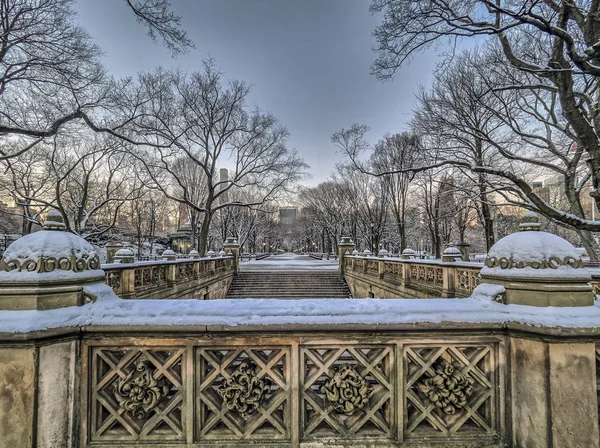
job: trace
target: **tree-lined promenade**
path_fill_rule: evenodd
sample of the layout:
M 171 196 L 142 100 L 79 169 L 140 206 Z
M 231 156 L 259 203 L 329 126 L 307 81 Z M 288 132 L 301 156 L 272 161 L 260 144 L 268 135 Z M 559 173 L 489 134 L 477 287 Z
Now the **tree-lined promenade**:
M 207 58 L 199 69 L 188 71 L 159 68 L 128 79 L 115 79 L 101 63 L 101 50 L 78 23 L 70 0 L 20 0 L 0 2 L 0 28 L 4 44 L 0 52 L 0 127 L 1 199 L 15 206 L 0 208 L 8 222 L 16 216 L 23 219 L 19 234 L 31 232 L 49 210 L 59 210 L 69 230 L 99 245 L 131 238 L 140 247 L 167 235 L 167 227 L 190 223 L 190 245 L 203 254 L 233 234 L 247 251 L 287 249 L 333 252 L 342 235 L 350 235 L 361 249 L 401 251 L 408 246 L 437 256 L 450 243 L 470 242 L 474 251 L 487 252 L 497 239 L 516 230 L 516 221 L 525 208 L 539 212 L 548 223 L 546 227 L 585 248 L 592 260 L 598 260 L 597 186 L 600 178 L 598 74 L 600 26 L 595 1 L 503 2 L 373 1 L 371 8 L 382 20 L 374 32 L 377 58 L 371 69 L 381 79 L 392 79 L 414 54 L 436 43 L 454 44 L 479 36 L 478 46 L 444 58 L 431 86 L 421 88 L 414 100 L 414 110 L 406 132 L 372 136 L 367 125 L 356 124 L 335 132 L 322 148 L 343 154 L 344 161 L 328 181 L 313 187 L 299 188 L 308 166 L 288 144 L 288 129 L 274 115 L 248 103 L 249 83 L 223 74 L 215 61 Z M 151 37 L 177 55 L 194 47 L 166 0 L 138 0 L 125 3 Z M 291 203 L 301 209 L 300 219 L 289 227 L 275 224 L 278 206 Z

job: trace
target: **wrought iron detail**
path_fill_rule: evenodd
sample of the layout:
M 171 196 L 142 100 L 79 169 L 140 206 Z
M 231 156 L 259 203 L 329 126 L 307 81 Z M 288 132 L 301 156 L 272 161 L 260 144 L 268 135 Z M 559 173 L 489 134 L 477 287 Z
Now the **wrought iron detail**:
M 338 368 L 333 375 L 329 375 L 329 380 L 321 386 L 320 390 L 331 404 L 336 412 L 347 415 L 353 415 L 356 411 L 368 407 L 370 393 L 370 389 L 367 382 L 352 366 L 345 364 Z
M 217 389 L 218 394 L 222 397 L 223 401 L 229 410 L 236 410 L 243 418 L 256 412 L 260 406 L 266 394 L 270 392 L 270 386 L 267 379 L 262 379 L 257 376 L 256 371 L 256 366 L 250 362 L 244 361 L 238 367 L 229 378 L 225 379 Z

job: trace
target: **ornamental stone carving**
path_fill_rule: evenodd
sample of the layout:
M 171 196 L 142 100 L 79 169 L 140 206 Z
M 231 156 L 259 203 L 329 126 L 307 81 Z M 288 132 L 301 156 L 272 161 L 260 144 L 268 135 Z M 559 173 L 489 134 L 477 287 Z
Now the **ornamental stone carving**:
M 129 412 L 136 418 L 142 420 L 147 418 L 149 414 L 168 393 L 170 389 L 167 382 L 164 378 L 159 380 L 154 377 L 154 370 L 150 361 L 142 360 L 137 365 L 135 369 L 129 372 L 125 378 L 121 378 L 114 384 L 114 396 L 120 407 L 127 412 Z
M 434 365 L 435 375 L 425 379 L 417 384 L 417 388 L 427 397 L 429 401 L 446 414 L 451 415 L 456 413 L 458 409 L 462 409 L 467 403 L 467 398 L 473 393 L 473 388 L 474 380 L 461 372 L 457 366 L 453 365 L 445 359 L 442 358 Z
M 57 210 L 48 212 L 42 231 L 32 233 L 17 240 L 7 248 L 0 263 L 0 271 L 17 272 L 29 272 L 46 273 L 56 271 L 72 271 L 78 273 L 83 271 L 100 269 L 100 262 L 99 257 L 94 248 L 81 237 L 65 231 L 66 227 L 62 215 Z
M 243 360 L 229 378 L 225 379 L 217 389 L 218 394 L 222 397 L 223 401 L 229 410 L 235 411 L 243 417 L 253 414 L 257 411 L 266 394 L 270 392 L 270 386 L 267 379 L 258 377 L 256 373 L 256 367 L 253 363 Z
M 331 404 L 336 412 L 347 415 L 352 415 L 357 411 L 367 407 L 370 393 L 368 383 L 352 366 L 345 364 L 336 370 L 334 374 L 329 376 L 327 381 L 321 386 L 320 390 Z
M 535 269 L 557 269 L 562 266 L 567 266 L 578 269 L 584 267 L 582 259 L 569 256 L 563 258 L 557 257 L 551 257 L 548 259 L 524 261 L 523 260 L 515 261 L 513 257 L 497 257 L 491 256 L 485 259 L 485 266 L 491 268 L 511 269 L 515 268 L 519 269 L 529 267 Z

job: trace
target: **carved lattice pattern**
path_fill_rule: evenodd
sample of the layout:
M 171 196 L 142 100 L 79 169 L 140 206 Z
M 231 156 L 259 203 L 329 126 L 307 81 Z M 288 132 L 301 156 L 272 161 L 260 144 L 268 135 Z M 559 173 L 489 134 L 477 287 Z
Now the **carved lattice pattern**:
M 496 374 L 497 362 L 493 344 L 485 345 L 472 345 L 466 344 L 449 346 L 410 345 L 405 348 L 405 384 L 404 388 L 406 417 L 404 431 L 407 439 L 422 438 L 463 438 L 487 436 L 491 437 L 499 432 L 498 399 Z M 436 366 L 450 364 L 472 382 L 472 391 L 469 391 L 466 404 L 453 410 L 453 415 L 434 405 L 418 387 L 428 379 L 436 376 Z
M 291 436 L 291 366 L 289 347 L 279 346 L 275 347 L 232 347 L 196 348 L 196 389 L 197 393 L 196 404 L 196 432 L 198 440 L 289 440 Z M 258 408 L 247 415 L 238 408 L 231 406 L 231 401 L 226 401 L 222 396 L 223 384 L 241 371 L 247 371 L 246 365 L 252 365 L 251 371 L 258 381 L 262 380 L 269 389 L 260 398 Z M 228 402 L 232 408 L 227 407 Z
M 393 439 L 394 435 L 394 376 L 393 347 L 385 345 L 348 347 L 344 346 L 328 347 L 318 346 L 306 346 L 301 348 L 301 382 L 302 400 L 301 411 L 303 439 L 311 439 L 333 437 L 338 438 L 380 438 Z M 349 415 L 337 411 L 323 392 L 323 387 L 329 385 L 337 372 L 349 367 L 368 383 L 368 405 L 358 408 Z
M 134 272 L 134 287 L 137 288 L 141 288 L 143 285 L 143 281 L 142 270 L 140 269 L 135 269 Z
M 473 290 L 480 282 L 479 270 L 461 269 L 456 269 L 456 275 L 455 280 L 456 289 L 468 292 L 472 292 Z
M 404 278 L 403 277 L 403 271 L 402 264 L 398 263 L 390 262 L 385 262 L 384 266 L 385 270 L 385 276 L 400 279 Z
M 119 271 L 114 271 L 116 272 L 106 272 L 105 275 L 105 280 L 106 284 L 110 286 L 112 288 L 114 292 L 116 292 L 120 289 L 121 283 L 121 275 Z
M 183 348 L 154 348 L 120 347 L 116 348 L 93 348 L 91 354 L 89 440 L 97 441 L 183 441 L 185 432 L 182 414 L 184 395 L 182 390 Z M 159 400 L 148 412 L 142 413 L 143 417 L 125 408 L 123 403 L 120 404 L 116 390 L 126 382 L 135 385 L 135 379 L 140 377 L 140 365 L 145 366 L 160 387 L 156 389 Z M 132 393 L 132 400 L 142 400 Z M 138 380 L 138 384 L 142 385 L 149 383 Z
M 375 260 L 368 260 L 367 263 L 367 272 L 371 273 L 372 274 L 378 274 L 379 270 L 379 262 Z

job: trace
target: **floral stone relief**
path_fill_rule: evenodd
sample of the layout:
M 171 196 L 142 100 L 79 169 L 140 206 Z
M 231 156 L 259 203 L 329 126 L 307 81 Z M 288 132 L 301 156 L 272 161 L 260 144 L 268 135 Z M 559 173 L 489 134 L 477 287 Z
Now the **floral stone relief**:
M 225 379 L 218 388 L 217 391 L 222 398 L 228 409 L 236 411 L 243 417 L 253 414 L 257 411 L 266 394 L 270 392 L 270 386 L 267 379 L 259 378 L 256 373 L 256 366 L 248 361 L 242 361 L 229 378 Z
M 367 407 L 370 393 L 367 381 L 349 365 L 345 364 L 336 370 L 334 374 L 329 376 L 328 380 L 321 386 L 320 390 L 331 404 L 336 412 L 347 415 L 352 415 L 357 411 Z
M 145 419 L 153 409 L 157 406 L 161 399 L 168 395 L 170 389 L 165 379 L 157 380 L 154 376 L 154 369 L 149 361 L 143 360 L 138 362 L 136 368 L 127 374 L 126 378 L 120 378 L 114 386 L 114 396 L 120 407 L 126 411 L 132 413 L 137 419 Z
M 417 384 L 417 388 L 427 397 L 429 401 L 446 414 L 451 415 L 456 413 L 458 409 L 462 409 L 467 403 L 467 398 L 473 393 L 473 388 L 474 380 L 467 375 L 463 374 L 456 365 L 452 365 L 447 359 L 442 358 L 433 365 L 435 376 L 427 378 Z

